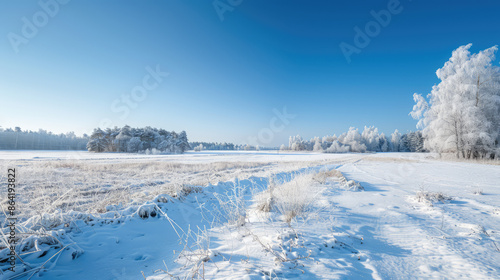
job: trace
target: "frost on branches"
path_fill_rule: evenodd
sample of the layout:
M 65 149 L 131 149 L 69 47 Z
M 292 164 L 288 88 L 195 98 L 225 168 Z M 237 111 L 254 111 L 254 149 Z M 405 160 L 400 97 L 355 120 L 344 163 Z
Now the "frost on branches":
M 498 48 L 495 46 L 475 54 L 471 54 L 469 50 L 472 45 L 468 44 L 453 51 L 451 59 L 441 68 L 436 73 L 441 82 L 433 87 L 431 92 L 426 99 L 418 94 L 414 94 L 415 105 L 410 115 L 414 118 L 419 120 L 417 127 L 423 129 L 424 145 L 426 149 L 439 153 L 454 153 L 459 158 L 497 158 L 500 154 L 499 144 L 500 138 L 500 76 L 499 67 L 493 65 L 495 54 Z

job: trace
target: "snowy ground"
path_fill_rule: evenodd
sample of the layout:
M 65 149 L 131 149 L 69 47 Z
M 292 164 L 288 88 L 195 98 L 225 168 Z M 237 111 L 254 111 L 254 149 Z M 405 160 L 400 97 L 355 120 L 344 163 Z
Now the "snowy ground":
M 91 279 L 161 279 L 183 278 L 230 279 L 284 279 L 293 278 L 316 279 L 500 279 L 500 165 L 439 161 L 426 154 L 396 153 L 374 154 L 329 154 L 258 152 L 212 152 L 165 155 L 96 154 L 76 152 L 32 152 L 0 151 L 1 181 L 0 201 L 5 208 L 7 168 L 15 167 L 19 177 L 18 201 L 20 219 L 17 236 L 22 238 L 19 254 L 25 263 L 16 263 L 16 274 L 8 271 L 9 264 L 4 261 L 8 250 L 0 251 L 1 279 Z M 5 220 L 4 214 L 0 214 L 0 222 Z

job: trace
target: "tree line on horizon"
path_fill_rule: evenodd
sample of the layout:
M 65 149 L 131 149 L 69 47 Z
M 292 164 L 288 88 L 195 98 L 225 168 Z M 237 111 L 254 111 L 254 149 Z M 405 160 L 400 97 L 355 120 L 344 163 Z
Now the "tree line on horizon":
M 128 125 L 121 128 L 110 128 L 104 129 L 96 128 L 91 135 L 76 136 L 74 132 L 55 134 L 41 129 L 37 132 L 33 131 L 24 131 L 17 127 L 13 129 L 9 128 L 5 129 L 0 128 L 0 150 L 87 150 L 93 152 L 167 153 L 182 153 L 188 150 L 200 151 L 205 150 L 241 150 L 248 151 L 278 149 L 273 147 L 263 147 L 241 144 L 210 142 L 188 142 L 186 132 L 178 133 L 149 127 L 141 128 L 132 128 Z M 317 137 L 305 142 L 300 136 L 290 137 L 289 146 L 282 145 L 281 150 L 308 151 L 323 151 L 332 153 L 345 152 L 355 152 L 376 151 L 380 152 L 391 151 L 401 151 L 420 152 L 424 151 L 423 146 L 422 132 L 413 132 L 403 135 L 396 131 L 390 139 L 386 139 L 384 134 L 378 134 L 377 128 L 366 128 L 362 135 L 356 129 L 352 128 L 349 132 L 338 136 L 326 136 L 321 138 Z
M 238 144 L 223 142 L 225 143 L 219 142 L 190 142 L 191 149 L 195 151 L 212 150 L 216 151 L 233 150 L 255 151 L 266 150 L 277 150 L 279 147 L 264 146 L 245 144 Z
M 300 135 L 294 136 L 290 136 L 288 146 L 283 144 L 279 150 L 302 151 L 310 151 L 330 153 L 344 153 L 353 152 L 357 153 L 372 152 L 426 152 L 424 145 L 424 140 L 420 131 L 407 133 L 403 135 L 397 130 L 391 134 L 390 138 L 386 137 L 384 133 L 379 133 L 377 127 L 365 127 L 361 134 L 357 128 L 351 127 L 348 132 L 343 133 L 338 136 L 334 135 L 321 137 L 315 137 L 309 140 L 303 140 Z
M 0 128 L 0 150 L 85 150 L 89 137 L 85 134 L 81 137 L 77 136 L 72 132 L 57 134 L 41 129 L 37 131 L 23 130 L 19 127 L 12 128 Z

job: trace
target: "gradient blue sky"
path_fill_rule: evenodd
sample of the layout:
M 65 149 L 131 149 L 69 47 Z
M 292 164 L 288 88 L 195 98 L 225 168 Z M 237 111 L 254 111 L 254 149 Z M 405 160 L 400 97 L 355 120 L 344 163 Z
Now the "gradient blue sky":
M 286 143 L 289 135 L 301 134 L 305 138 L 343 132 L 350 127 L 376 126 L 383 132 L 415 130 L 415 122 L 408 115 L 413 105 L 413 92 L 428 93 L 437 81 L 435 71 L 445 63 L 455 48 L 473 42 L 473 52 L 498 44 L 500 33 L 500 1 L 401 1 L 402 12 L 392 17 L 390 23 L 348 64 L 339 47 L 340 42 L 353 43 L 355 25 L 363 28 L 372 18 L 369 11 L 386 9 L 389 1 L 333 1 L 245 0 L 220 20 L 211 1 L 119 1 L 72 1 L 60 6 L 60 11 L 25 44 L 19 46 L 19 52 L 15 53 L 7 35 L 12 32 L 21 35 L 24 16 L 32 22 L 33 15 L 42 10 L 37 1 L 1 1 L 0 6 L 0 81 L 0 126 L 36 130 L 41 128 L 58 133 L 72 131 L 78 134 L 89 133 L 104 119 L 112 120 L 112 125 L 150 126 L 178 131 L 186 130 L 191 141 L 223 141 L 243 143 L 269 125 L 274 108 L 281 110 L 285 105 L 288 112 L 297 115 L 283 131 L 276 134 L 270 145 Z M 123 95 L 129 94 L 134 86 L 141 85 L 147 66 L 157 66 L 171 74 L 124 119 L 111 110 L 111 104 Z

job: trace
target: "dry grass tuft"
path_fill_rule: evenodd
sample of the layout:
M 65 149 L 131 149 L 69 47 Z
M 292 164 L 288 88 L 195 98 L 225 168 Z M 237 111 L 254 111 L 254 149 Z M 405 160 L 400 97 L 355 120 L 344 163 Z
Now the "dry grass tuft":
M 446 195 L 441 192 L 431 192 L 427 191 L 422 188 L 421 190 L 417 191 L 416 195 L 415 196 L 416 201 L 420 203 L 424 203 L 430 206 L 437 202 L 444 203 L 447 201 L 452 200 L 452 198 Z

